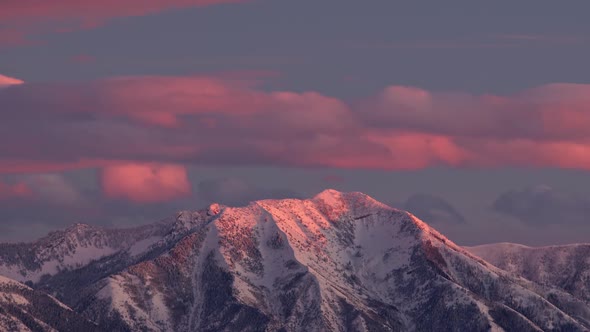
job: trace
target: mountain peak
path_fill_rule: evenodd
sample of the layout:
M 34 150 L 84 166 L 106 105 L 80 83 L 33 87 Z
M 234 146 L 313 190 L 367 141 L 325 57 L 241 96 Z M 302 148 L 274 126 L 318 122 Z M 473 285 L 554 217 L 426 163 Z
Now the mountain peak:
M 207 215 L 212 216 L 219 214 L 222 208 L 222 206 L 221 205 L 217 203 L 214 203 L 210 205 L 207 210 Z
M 441 330 L 497 331 L 506 330 L 560 330 L 583 331 L 590 320 L 590 309 L 569 294 L 518 279 L 460 248 L 410 213 L 387 206 L 362 193 L 327 189 L 310 199 L 260 200 L 239 208 L 213 204 L 199 211 L 183 211 L 164 223 L 127 229 L 104 229 L 78 224 L 55 234 L 51 241 L 37 242 L 22 248 L 17 246 L 0 248 L 0 273 L 20 281 L 30 280 L 34 289 L 45 289 L 76 311 L 104 326 L 119 330 L 190 331 L 267 330 L 304 331 L 397 330 L 430 331 L 434 325 Z M 580 274 L 578 292 L 572 295 L 585 297 L 584 274 Z M 576 250 L 573 261 L 588 257 L 585 250 Z
M 333 189 L 328 188 L 322 191 L 314 196 L 314 199 L 321 199 L 329 201 L 330 200 L 343 200 L 351 198 L 362 198 L 360 197 L 372 199 L 371 197 L 361 192 L 343 192 Z
M 325 189 L 319 193 L 314 197 L 316 197 L 320 198 L 325 196 L 327 197 L 340 196 L 344 193 L 334 189 L 328 188 L 329 189 Z
M 320 200 L 329 205 L 343 205 L 358 204 L 362 203 L 363 205 L 384 207 L 388 206 L 380 202 L 368 195 L 364 193 L 360 192 L 343 192 L 333 189 L 326 189 L 314 196 L 311 200 L 316 201 Z
M 88 224 L 82 223 L 75 223 L 71 225 L 66 229 L 66 232 L 81 232 L 85 231 L 92 230 L 96 229 L 96 227 Z

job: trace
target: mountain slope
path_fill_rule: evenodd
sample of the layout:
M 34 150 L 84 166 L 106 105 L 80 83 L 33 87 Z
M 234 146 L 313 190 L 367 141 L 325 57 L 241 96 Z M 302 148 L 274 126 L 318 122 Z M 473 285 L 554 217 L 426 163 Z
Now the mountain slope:
M 590 309 L 586 303 L 563 291 L 542 286 L 497 268 L 456 245 L 411 214 L 387 206 L 361 193 L 342 193 L 328 189 L 310 200 L 263 200 L 238 208 L 213 205 L 206 210 L 181 213 L 175 218 L 146 227 L 144 233 L 133 230 L 98 230 L 79 237 L 66 256 L 76 258 L 88 237 L 120 238 L 119 232 L 140 234 L 118 247 L 109 244 L 110 252 L 90 255 L 93 259 L 79 265 L 69 265 L 34 282 L 34 287 L 54 294 L 76 311 L 110 331 L 418 331 L 444 330 L 449 331 L 496 331 L 507 330 L 530 331 L 586 331 L 590 325 Z M 14 265 L 21 268 L 21 279 L 31 276 L 19 255 L 0 251 L 5 271 L 15 271 Z M 29 256 L 39 257 L 38 248 L 47 248 L 36 243 L 29 246 Z M 131 247 L 147 239 L 152 239 L 133 255 L 129 254 Z
M 97 325 L 85 319 L 57 300 L 41 292 L 32 289 L 16 281 L 0 276 L 0 331 L 103 331 Z
M 529 247 L 521 245 L 508 243 L 493 244 L 471 247 L 466 247 L 467 250 L 500 268 L 540 284 L 559 288 L 590 304 L 590 244 L 578 244 L 542 247 Z
M 160 223 L 127 230 L 118 230 L 104 229 L 82 224 L 76 224 L 63 231 L 52 232 L 47 236 L 33 243 L 18 243 L 0 244 L 0 274 L 22 282 L 30 281 L 34 283 L 38 282 L 45 276 L 51 276 L 65 270 L 74 270 L 85 266 L 95 260 L 118 253 L 124 253 L 130 258 L 139 254 L 147 247 L 161 238 L 166 229 L 164 225 Z

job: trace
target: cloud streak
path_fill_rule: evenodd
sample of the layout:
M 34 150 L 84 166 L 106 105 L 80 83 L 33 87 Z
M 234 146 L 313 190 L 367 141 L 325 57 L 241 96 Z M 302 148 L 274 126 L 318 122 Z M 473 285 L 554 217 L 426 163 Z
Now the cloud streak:
M 590 84 L 550 84 L 503 96 L 428 91 L 414 87 L 390 86 L 361 101 L 347 102 L 315 92 L 267 91 L 259 89 L 255 79 L 226 75 L 178 77 L 150 76 L 113 78 L 96 81 L 69 83 L 19 84 L 0 90 L 1 121 L 0 126 L 0 173 L 24 173 L 58 171 L 67 169 L 115 167 L 120 164 L 233 165 L 265 165 L 303 167 L 324 166 L 342 168 L 397 169 L 416 169 L 434 166 L 473 167 L 552 167 L 590 169 L 590 134 L 587 129 L 590 125 Z
M 475 38 L 431 39 L 407 41 L 355 43 L 352 47 L 357 48 L 409 50 L 411 49 L 424 50 L 475 49 L 503 49 L 526 48 L 534 47 L 539 48 L 561 46 L 561 47 L 583 45 L 587 40 L 587 36 L 581 35 L 558 35 L 536 34 L 525 34 L 514 33 L 510 34 L 497 34 L 485 36 L 478 36 Z
M 168 10 L 209 6 L 213 5 L 245 2 L 245 0 L 152 0 L 148 1 L 140 0 L 129 0 L 125 1 L 111 0 L 98 1 L 94 0 L 57 0 L 53 1 L 35 0 L 5 0 L 0 3 L 0 22 L 4 23 L 0 30 L 0 46 L 13 45 L 20 45 L 28 43 L 26 35 L 49 31 L 58 32 L 64 32 L 82 29 L 89 29 L 102 25 L 112 19 L 124 17 L 143 16 L 157 13 Z
M 19 85 L 25 83 L 22 80 L 6 76 L 0 74 L 0 88 L 7 87 L 14 85 Z

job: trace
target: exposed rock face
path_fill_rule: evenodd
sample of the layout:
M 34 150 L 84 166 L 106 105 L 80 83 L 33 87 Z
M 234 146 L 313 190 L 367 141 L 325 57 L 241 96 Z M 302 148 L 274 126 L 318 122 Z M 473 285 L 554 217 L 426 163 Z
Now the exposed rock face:
M 586 331 L 590 326 L 590 308 L 587 301 L 577 293 L 544 286 L 503 271 L 458 246 L 409 213 L 386 206 L 361 193 L 344 193 L 328 190 L 309 200 L 267 200 L 254 202 L 245 207 L 234 208 L 215 205 L 203 211 L 181 213 L 174 219 L 132 230 L 101 230 L 83 231 L 72 237 L 70 231 L 54 234 L 52 240 L 44 239 L 39 242 L 0 252 L 0 273 L 12 273 L 21 281 L 30 280 L 35 288 L 52 293 L 80 314 L 108 331 L 430 331 L 541 331 Z M 55 256 L 38 254 L 52 249 L 60 248 Z M 71 240 L 60 242 L 60 236 Z M 59 266 L 53 270 L 46 267 Z

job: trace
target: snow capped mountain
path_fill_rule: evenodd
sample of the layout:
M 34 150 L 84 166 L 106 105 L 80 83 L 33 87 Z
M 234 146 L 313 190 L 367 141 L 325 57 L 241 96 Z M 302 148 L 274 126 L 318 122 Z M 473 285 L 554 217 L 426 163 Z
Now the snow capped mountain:
M 101 331 L 102 329 L 95 324 L 83 318 L 71 309 L 54 298 L 41 292 L 32 289 L 16 281 L 0 276 L 0 331 L 7 331 Z
M 428 331 L 435 329 L 447 331 L 586 331 L 590 326 L 590 307 L 585 299 L 575 292 L 534 282 L 497 268 L 455 244 L 411 214 L 385 205 L 361 193 L 343 193 L 327 190 L 308 200 L 289 199 L 259 201 L 237 208 L 214 204 L 202 211 L 180 213 L 174 218 L 134 229 L 110 230 L 78 225 L 30 244 L 4 245 L 0 248 L 0 273 L 30 284 L 37 290 L 53 295 L 84 317 L 108 331 Z
M 540 284 L 558 288 L 590 304 L 590 244 L 578 244 L 542 247 L 529 247 L 517 244 L 507 243 L 499 243 L 472 247 L 467 247 L 466 249 L 496 266 L 510 272 Z
M 54 232 L 34 243 L 0 244 L 0 274 L 22 282 L 30 281 L 37 284 L 43 276 L 51 276 L 57 274 L 61 271 L 72 270 L 86 266 L 91 262 L 115 254 L 123 254 L 129 258 L 139 255 L 152 244 L 160 240 L 165 230 L 161 223 L 128 230 L 113 230 L 97 228 L 83 224 L 76 224 L 63 231 Z

